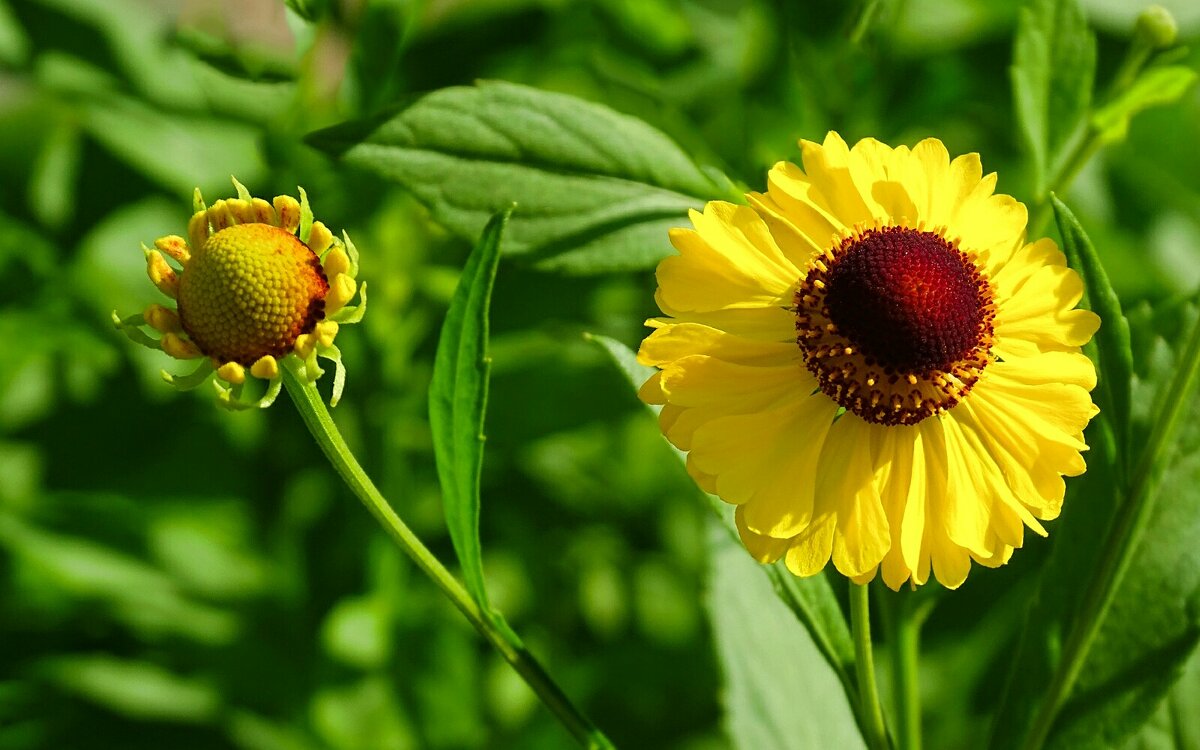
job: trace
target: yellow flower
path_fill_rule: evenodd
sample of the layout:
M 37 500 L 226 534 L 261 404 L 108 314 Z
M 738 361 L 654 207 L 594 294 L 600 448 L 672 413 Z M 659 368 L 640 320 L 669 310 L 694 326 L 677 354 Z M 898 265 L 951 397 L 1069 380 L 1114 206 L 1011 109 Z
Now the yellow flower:
M 311 382 L 323 375 L 316 358 L 331 360 L 336 366 L 331 405 L 340 400 L 345 374 L 340 352 L 333 342 L 340 324 L 357 323 L 365 313 L 366 285 L 357 285 L 358 253 L 346 234 L 340 241 L 320 221 L 314 221 L 304 189 L 300 189 L 300 202 L 289 196 L 277 196 L 272 203 L 252 196 L 235 178 L 238 197 L 205 205 L 197 189 L 187 239 L 173 235 L 157 239 L 154 250 L 143 246 L 149 278 L 162 293 L 177 303 L 175 309 L 154 303 L 141 314 L 121 319 L 113 312 L 114 323 L 134 341 L 182 360 L 201 359 L 198 369 L 182 378 L 163 372 L 164 379 L 182 389 L 197 387 L 215 372 L 219 403 L 230 408 L 265 408 L 273 402 L 281 387 L 280 366 L 291 363 L 300 377 Z M 265 381 L 265 388 L 247 389 L 248 381 Z M 153 339 L 143 328 L 156 330 L 162 336 Z M 345 306 L 359 293 L 360 305 Z
M 647 321 L 654 330 L 641 346 L 639 361 L 660 368 L 641 388 L 642 400 L 661 405 L 662 432 L 687 455 L 687 469 L 701 487 L 736 506 L 735 519 L 744 544 L 759 561 L 782 559 L 796 576 L 814 575 L 828 563 L 861 584 L 880 571 L 888 587 L 925 583 L 930 574 L 950 589 L 964 582 L 972 559 L 991 568 L 1006 563 L 1027 527 L 1044 536 L 1042 522 L 1060 513 L 1067 477 L 1085 471 L 1083 429 L 1097 412 L 1088 392 L 1096 385 L 1093 365 L 1080 351 L 1099 326 L 1097 315 L 1074 308 L 1082 296 L 1082 282 L 1050 239 L 1025 243 L 1026 207 L 1007 195 L 994 194 L 996 174 L 984 176 L 977 153 L 951 158 L 936 138 L 894 149 L 871 138 L 849 146 L 834 132 L 821 144 L 802 141 L 803 168 L 782 161 L 771 170 L 766 194 L 750 193 L 748 207 L 715 201 L 691 216 L 695 230 L 674 230 L 670 239 L 679 253 L 660 262 L 656 300 L 666 317 Z

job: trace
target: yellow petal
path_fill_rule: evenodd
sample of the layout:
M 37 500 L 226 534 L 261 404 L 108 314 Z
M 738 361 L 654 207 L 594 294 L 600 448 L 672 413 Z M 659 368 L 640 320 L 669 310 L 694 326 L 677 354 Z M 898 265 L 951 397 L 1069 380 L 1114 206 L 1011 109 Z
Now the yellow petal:
M 204 356 L 192 341 L 181 338 L 178 334 L 169 332 L 164 334 L 161 340 L 163 351 L 173 358 L 185 360 L 198 358 Z
M 330 279 L 328 291 L 325 300 L 325 309 L 327 314 L 332 314 L 342 309 L 354 296 L 357 290 L 357 283 L 346 273 L 340 273 Z
M 644 403 L 654 405 L 661 405 L 667 403 L 666 394 L 662 391 L 661 384 L 662 371 L 656 372 L 647 379 L 639 389 L 638 396 Z M 677 410 L 681 407 L 676 407 Z
M 716 476 L 717 495 L 728 502 L 747 504 L 744 518 L 747 528 L 756 533 L 785 538 L 801 533 L 810 522 L 821 450 L 837 406 L 822 393 L 812 395 L 798 394 L 773 407 L 756 413 L 717 418 L 697 429 L 692 440 L 692 456 L 699 470 Z
M 308 245 L 313 252 L 319 255 L 325 252 L 331 246 L 333 239 L 332 233 L 321 221 L 315 221 L 312 225 Z M 347 269 L 340 269 L 339 272 L 349 269 L 347 264 Z
M 833 538 L 835 529 L 835 519 L 833 515 L 828 515 L 816 520 L 792 539 L 785 555 L 785 564 L 794 575 L 806 577 L 818 574 L 829 561 L 832 551 Z
M 262 198 L 252 198 L 251 201 L 255 223 L 260 223 L 274 225 L 278 226 L 278 217 L 273 206 Z
M 296 199 L 286 195 L 281 195 L 274 198 L 274 209 L 276 213 L 278 221 L 278 226 L 288 232 L 295 233 L 299 225 L 300 217 L 300 206 Z
M 848 412 L 834 423 L 827 437 L 820 464 L 821 470 L 816 492 L 834 500 L 837 518 L 832 557 L 835 566 L 842 574 L 852 578 L 874 571 L 885 555 L 891 543 L 890 530 L 874 478 L 870 447 L 872 429 L 889 429 L 869 425 Z
M 671 405 L 685 408 L 674 415 L 668 429 L 664 433 L 671 442 L 682 450 L 691 450 L 693 437 L 697 429 L 718 418 L 761 411 L 789 398 L 811 393 L 816 384 L 807 370 L 795 364 L 781 367 L 755 367 L 733 364 L 702 355 L 693 355 L 668 364 L 657 384 Z
M 197 212 L 189 219 L 188 230 L 188 235 L 191 247 L 197 249 L 201 248 L 210 236 L 210 229 L 207 210 Z
M 323 262 L 323 267 L 328 277 L 333 278 L 341 274 L 348 274 L 350 267 L 350 263 L 348 255 L 343 247 L 337 246 L 330 250 L 326 255 Z
M 175 311 L 155 303 L 148 306 L 143 313 L 143 318 L 150 327 L 162 333 L 174 332 L 178 334 L 182 329 L 178 315 Z
M 251 373 L 254 377 L 265 380 L 270 380 L 278 377 L 279 373 L 278 363 L 274 357 L 267 355 L 255 361 L 250 370 Z
M 170 268 L 162 254 L 155 250 L 145 250 L 148 276 L 154 285 L 164 294 L 173 299 L 177 299 L 179 281 L 175 271 Z
M 850 149 L 838 134 L 830 131 L 822 144 L 801 140 L 802 159 L 805 175 L 816 190 L 809 193 L 809 199 L 838 219 L 844 227 L 850 227 L 860 223 L 873 223 L 877 210 L 867 202 L 869 195 L 864 198 L 850 173 Z
M 752 556 L 761 563 L 772 563 L 779 559 L 789 548 L 789 540 L 776 538 L 755 533 L 746 527 L 744 519 L 744 506 L 736 506 L 735 511 L 735 523 L 740 539 Z
M 174 235 L 164 237 L 160 238 L 155 241 L 155 247 L 174 259 L 182 265 L 186 265 L 190 257 L 190 251 L 186 241 L 181 237 Z
M 638 361 L 643 364 L 656 366 L 665 364 L 688 355 L 702 354 L 730 362 L 751 365 L 777 365 L 800 361 L 802 353 L 794 341 L 770 342 L 741 337 L 699 323 L 681 323 L 659 327 L 643 341 L 638 353 Z
M 713 201 L 707 205 L 703 214 L 693 211 L 691 215 L 695 230 L 675 229 L 670 232 L 670 240 L 680 254 L 666 258 L 659 265 L 656 274 L 662 296 L 670 306 L 684 310 L 704 311 L 722 309 L 790 305 L 791 290 L 800 279 L 800 271 L 784 258 L 763 222 L 751 208 Z
M 242 384 L 245 380 L 245 368 L 237 362 L 227 362 L 219 367 L 216 372 L 217 377 L 231 384 Z
M 911 426 L 898 426 L 870 431 L 871 449 L 874 470 L 874 480 L 889 526 L 889 548 L 881 564 L 883 578 L 886 585 L 896 591 L 910 576 L 910 567 L 905 563 L 902 548 L 902 525 L 905 518 L 913 467 L 913 451 L 918 429 Z M 923 525 L 916 530 L 918 538 L 913 554 L 914 561 L 919 554 L 919 536 L 923 531 Z
M 819 190 L 809 179 L 799 167 L 789 162 L 778 162 L 768 174 L 768 191 L 764 201 L 776 214 L 787 219 L 803 237 L 822 250 L 834 244 L 849 228 L 844 219 L 836 215 L 820 195 Z
M 694 322 L 747 338 L 778 342 L 795 340 L 795 314 L 789 308 L 791 301 L 756 307 L 733 308 L 699 311 L 691 311 L 675 308 L 667 302 L 660 286 L 655 295 L 655 301 L 664 314 L 678 322 Z

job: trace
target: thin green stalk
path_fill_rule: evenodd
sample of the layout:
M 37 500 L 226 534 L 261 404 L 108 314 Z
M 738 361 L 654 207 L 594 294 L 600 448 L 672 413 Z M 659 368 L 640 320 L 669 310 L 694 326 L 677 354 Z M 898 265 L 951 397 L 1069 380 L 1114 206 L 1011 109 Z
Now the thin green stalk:
M 849 586 L 852 636 L 855 645 L 856 669 L 862 725 L 868 750 L 888 750 L 889 743 L 876 683 L 869 620 L 869 590 L 867 585 L 861 585 L 851 582 Z
M 1035 237 L 1043 234 L 1052 214 L 1052 207 L 1048 197 L 1053 193 L 1061 194 L 1068 189 L 1084 166 L 1096 155 L 1105 144 L 1100 132 L 1089 123 L 1083 138 L 1078 141 L 1043 195 L 1039 196 L 1037 204 L 1029 224 L 1029 235 Z
M 286 361 L 281 373 L 284 384 L 310 432 L 346 485 L 355 493 L 386 532 L 518 673 L 547 707 L 581 745 L 592 750 L 610 749 L 614 746 L 573 704 L 511 630 L 485 613 L 463 587 L 398 516 L 364 471 L 345 442 L 313 383 L 301 380 Z
M 920 634 L 923 625 L 935 602 L 932 598 L 916 604 L 911 593 L 896 593 L 897 601 L 891 627 L 894 690 L 898 708 L 897 717 L 898 745 L 901 750 L 920 750 L 922 744 L 919 669 Z
M 1092 123 L 1090 115 L 1095 109 L 1094 105 L 1089 110 L 1084 133 L 1043 191 L 1036 197 L 1037 201 L 1028 225 L 1030 236 L 1041 236 L 1047 225 L 1052 213 L 1049 197 L 1051 193 L 1064 193 L 1071 185 L 1081 170 L 1100 150 L 1105 144 L 1102 134 Z M 1139 33 L 1134 39 L 1123 60 L 1120 68 L 1110 83 L 1103 101 L 1111 101 L 1133 84 L 1155 50 L 1154 45 Z
M 870 28 L 879 9 L 882 4 L 882 0 L 866 0 L 862 10 L 850 34 L 850 42 L 855 45 L 860 45 L 865 37 L 867 32 Z
M 1090 582 L 1046 694 L 1023 745 L 1023 750 L 1039 750 L 1047 739 L 1060 710 L 1072 691 L 1097 633 L 1125 573 L 1129 567 L 1153 508 L 1161 456 L 1165 448 L 1172 444 L 1200 372 L 1200 321 L 1196 321 L 1160 413 L 1153 422 L 1155 428 L 1151 433 L 1104 546 L 1105 551 Z

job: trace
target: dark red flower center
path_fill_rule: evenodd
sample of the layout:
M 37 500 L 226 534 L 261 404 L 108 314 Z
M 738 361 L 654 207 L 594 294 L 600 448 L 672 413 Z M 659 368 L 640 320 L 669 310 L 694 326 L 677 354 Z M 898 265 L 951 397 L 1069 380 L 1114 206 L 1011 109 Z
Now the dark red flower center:
M 887 425 L 913 425 L 940 411 L 951 408 L 968 393 L 991 360 L 994 310 L 991 287 L 970 256 L 940 234 L 899 225 L 857 232 L 815 258 L 794 295 L 797 342 L 822 391 L 841 406 L 869 422 Z
M 977 270 L 968 258 L 939 235 L 903 227 L 890 227 L 866 233 L 848 245 L 829 270 L 826 295 L 830 319 L 844 336 L 859 347 L 864 355 L 885 367 L 909 373 L 949 369 L 977 345 L 988 302 Z

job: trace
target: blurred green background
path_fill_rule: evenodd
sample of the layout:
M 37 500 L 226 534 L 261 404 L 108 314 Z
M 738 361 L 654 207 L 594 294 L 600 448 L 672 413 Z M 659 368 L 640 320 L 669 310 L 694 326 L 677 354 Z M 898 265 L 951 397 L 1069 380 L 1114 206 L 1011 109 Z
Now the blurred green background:
M 859 43 L 850 42 L 863 4 L 756 0 L 297 0 L 289 7 L 271 0 L 0 0 L 0 748 L 237 748 L 248 750 L 567 747 L 571 741 L 519 680 L 387 540 L 330 471 L 285 399 L 265 413 L 228 414 L 213 407 L 211 390 L 179 395 L 159 380 L 166 358 L 134 346 L 111 328 L 108 312 L 135 313 L 158 296 L 145 277 L 139 243 L 184 230 L 194 184 L 212 199 L 230 194 L 233 173 L 258 196 L 307 189 L 318 217 L 354 237 L 372 293 L 365 325 L 338 338 L 350 370 L 346 394 L 334 415 L 385 495 L 444 560 L 454 559 L 441 515 L 425 402 L 437 331 L 470 243 L 439 228 L 416 201 L 375 177 L 332 163 L 302 142 L 307 133 L 443 86 L 494 77 L 573 94 L 640 117 L 673 137 L 694 157 L 759 190 L 770 165 L 828 130 L 899 144 L 937 135 L 953 154 L 978 150 L 1003 191 L 1027 200 L 1031 189 L 1014 123 L 1008 74 L 1017 9 L 1016 0 L 895 0 L 883 3 Z M 730 746 L 722 730 L 722 670 L 707 609 L 708 510 L 619 374 L 581 333 L 597 331 L 635 347 L 653 307 L 651 272 L 584 279 L 543 273 L 502 264 L 493 303 L 493 377 L 483 489 L 482 537 L 491 597 L 566 689 L 620 747 L 708 749 Z M 1138 116 L 1128 140 L 1092 161 L 1068 193 L 1127 305 L 1193 291 L 1200 283 L 1200 98 L 1194 89 L 1180 103 Z M 1006 569 L 972 575 L 960 594 L 942 601 L 926 633 L 925 693 L 940 714 L 926 726 L 930 747 L 975 747 L 1000 681 L 1021 598 L 1045 548 L 1036 538 Z M 1098 79 L 1102 88 L 1124 55 L 1140 2 L 1085 0 L 1100 41 Z M 1169 1 L 1185 40 L 1200 35 L 1200 3 Z

